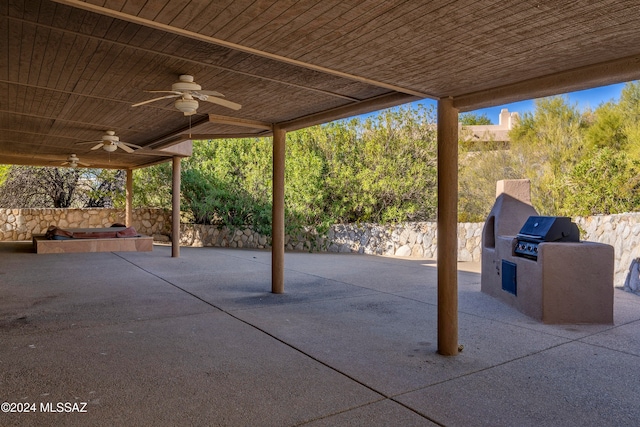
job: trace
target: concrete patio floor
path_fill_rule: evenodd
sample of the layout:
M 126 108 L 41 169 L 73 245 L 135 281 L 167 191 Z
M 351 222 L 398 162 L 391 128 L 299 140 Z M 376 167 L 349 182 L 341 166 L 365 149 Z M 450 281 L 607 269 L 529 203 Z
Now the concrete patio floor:
M 0 242 L 0 402 L 14 402 L 10 409 L 35 410 L 29 413 L 0 413 L 0 425 L 163 426 L 616 426 L 640 424 L 640 297 L 615 289 L 615 325 L 543 325 L 480 292 L 478 264 L 459 264 L 459 342 L 465 346 L 459 357 L 438 356 L 435 261 L 339 254 L 286 253 L 285 295 L 270 294 L 270 252 L 206 248 L 181 248 L 181 258 L 170 258 L 171 247 L 155 246 L 151 253 L 101 253 L 36 255 L 28 242 Z

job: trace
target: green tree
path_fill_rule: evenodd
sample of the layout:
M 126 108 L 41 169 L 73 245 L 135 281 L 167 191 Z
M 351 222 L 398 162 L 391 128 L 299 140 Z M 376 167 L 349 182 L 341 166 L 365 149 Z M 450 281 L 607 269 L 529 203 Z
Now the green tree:
M 588 124 L 575 105 L 569 105 L 564 97 L 551 97 L 535 100 L 535 110 L 531 113 L 525 113 L 511 131 L 509 149 L 500 149 L 490 143 L 480 150 L 460 144 L 459 207 L 459 221 L 479 221 L 484 220 L 494 202 L 496 181 L 503 179 L 531 179 L 532 203 L 541 214 L 557 215 L 563 206 L 568 189 L 564 186 L 564 178 L 584 156 L 587 151 L 583 146 L 583 134 Z
M 435 216 L 436 147 L 433 109 L 420 106 L 416 108 L 406 107 L 385 110 L 364 120 L 357 118 L 332 123 L 306 131 L 304 137 L 310 139 L 310 149 L 316 157 L 315 162 L 325 171 L 314 178 L 316 188 L 324 188 L 324 205 L 327 218 L 334 222 L 397 222 L 411 220 L 417 221 L 431 219 Z
M 387 110 L 365 120 L 358 119 L 345 120 L 292 132 L 287 135 L 285 171 L 285 212 L 287 225 L 291 228 L 313 226 L 321 229 L 331 222 L 358 222 L 363 221 L 382 222 L 433 219 L 435 211 L 435 136 L 433 110 L 424 107 L 412 108 L 407 107 Z M 193 156 L 183 162 L 183 200 L 189 198 L 183 205 L 200 221 L 215 221 L 233 214 L 260 227 L 270 226 L 270 209 L 272 189 L 272 143 L 270 138 L 254 138 L 205 141 L 195 141 Z M 221 207 L 211 198 L 211 194 L 226 202 Z M 215 209 L 213 220 L 202 209 Z M 232 223 L 236 220 L 228 217 L 224 223 Z M 194 189 L 188 195 L 185 185 Z
M 285 198 L 288 220 L 304 226 L 314 226 L 321 229 L 326 228 L 329 216 L 328 204 L 330 193 L 327 183 L 327 177 L 329 165 L 326 157 L 326 153 L 322 148 L 326 141 L 327 133 L 320 125 L 290 133 L 287 138 L 285 172 Z
M 0 187 L 4 184 L 8 176 L 9 171 L 11 166 L 9 165 L 0 165 Z
M 133 175 L 133 205 L 136 207 L 152 207 L 157 208 L 170 209 L 172 205 L 172 167 L 171 163 L 162 163 L 150 167 L 134 170 Z
M 480 114 L 471 112 L 467 113 L 461 113 L 459 117 L 459 121 L 463 126 L 482 125 L 492 125 L 492 120 L 488 117 L 486 113 Z
M 596 150 L 606 147 L 610 147 L 616 150 L 620 150 L 626 147 L 628 139 L 627 132 L 625 128 L 625 118 L 621 106 L 613 102 L 609 102 L 599 106 L 593 113 L 588 127 L 585 132 L 585 145 L 588 150 Z
M 625 152 L 616 150 L 610 147 L 599 149 L 591 155 L 585 157 L 564 179 L 564 186 L 568 189 L 559 214 L 570 216 L 578 215 L 585 216 L 603 214 L 610 214 L 640 210 L 640 170 L 639 163 L 630 159 Z
M 624 133 L 626 136 L 626 144 L 623 148 L 633 160 L 640 160 L 640 81 L 632 82 L 626 84 L 622 91 L 619 104 L 624 122 Z
M 510 133 L 510 148 L 514 161 L 514 170 L 518 172 L 522 178 L 530 178 L 532 186 L 532 204 L 542 215 L 557 215 L 567 192 L 563 184 L 563 178 L 584 156 L 583 143 L 583 131 L 587 125 L 576 105 L 567 105 L 566 98 L 558 96 L 536 100 L 534 113 L 526 113 Z
M 187 168 L 181 175 L 181 211 L 186 213 L 193 222 L 200 224 L 214 224 L 229 227 L 233 229 L 250 225 L 256 231 L 266 234 L 270 233 L 271 215 L 271 210 L 270 206 L 254 198 L 241 187 L 229 185 L 219 181 L 215 176 L 208 174 L 197 168 Z
M 523 179 L 522 173 L 517 169 L 515 160 L 511 152 L 505 149 L 495 149 L 489 146 L 480 150 L 474 149 L 470 151 L 461 151 L 459 159 L 459 187 L 458 218 L 459 222 L 481 222 L 485 220 L 495 201 L 496 181 L 507 179 Z
M 82 182 L 80 199 L 83 200 L 84 207 L 124 208 L 125 204 L 125 188 L 126 172 L 123 170 L 99 169 L 86 169 L 81 171 Z
M 211 224 L 216 222 L 216 211 L 215 206 L 211 204 L 210 200 L 214 195 L 216 188 L 209 177 L 205 176 L 199 169 L 188 169 L 181 173 L 181 211 L 186 212 L 192 216 L 191 220 L 195 223 L 200 224 Z
M 618 213 L 638 210 L 638 165 L 640 158 L 640 82 L 632 82 L 625 85 L 618 103 L 612 101 L 601 105 L 591 114 L 591 119 L 585 133 L 585 147 L 580 160 L 564 179 L 565 198 L 562 204 L 561 213 L 567 215 L 585 215 Z
M 372 221 L 386 223 L 393 222 L 434 219 L 436 207 L 436 136 L 433 126 L 435 119 L 433 110 L 422 107 L 415 110 L 408 108 L 392 109 L 381 112 L 376 120 L 369 119 L 364 123 L 362 135 L 364 155 L 360 162 L 362 169 L 358 174 L 361 189 L 369 198 L 364 200 L 361 208 L 364 214 L 358 220 Z

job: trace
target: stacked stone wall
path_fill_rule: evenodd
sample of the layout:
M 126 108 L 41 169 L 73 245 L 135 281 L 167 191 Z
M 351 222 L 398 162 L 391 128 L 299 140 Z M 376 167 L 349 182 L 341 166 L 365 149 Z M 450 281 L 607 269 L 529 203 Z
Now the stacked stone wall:
M 286 249 L 304 251 L 352 252 L 366 254 L 409 257 L 435 258 L 437 250 L 436 225 L 433 221 L 386 226 L 371 224 L 338 224 L 333 226 L 322 236 L 314 230 L 308 229 L 284 236 Z M 33 234 L 44 234 L 49 226 L 54 225 L 63 228 L 109 227 L 114 223 L 125 223 L 125 214 L 121 209 L 0 209 L 0 240 L 30 240 Z M 248 228 L 232 230 L 224 227 L 182 223 L 180 245 L 201 247 L 205 246 L 270 249 L 270 236 L 261 235 Z M 171 238 L 171 210 L 142 208 L 133 210 L 133 225 L 139 233 L 152 236 L 155 240 L 169 242 Z M 480 261 L 480 252 L 482 223 L 459 224 L 459 261 Z
M 404 257 L 435 258 L 437 253 L 436 222 L 421 222 L 384 226 L 373 224 L 335 224 L 322 236 L 313 230 L 305 230 L 285 236 L 286 250 L 353 253 Z M 0 241 L 30 240 L 33 234 L 44 234 L 50 225 L 68 228 L 108 227 L 114 223 L 125 223 L 125 212 L 118 209 L 0 209 Z M 582 239 L 612 245 L 615 250 L 615 271 L 614 284 L 621 287 L 625 280 L 632 261 L 640 256 L 640 212 L 626 214 L 580 217 L 574 219 L 582 231 Z M 232 230 L 228 228 L 193 224 L 181 224 L 181 246 L 204 246 L 242 248 L 270 249 L 270 236 L 261 235 L 248 228 Z M 171 210 L 142 208 L 133 211 L 133 225 L 139 233 L 152 236 L 157 241 L 169 242 L 171 238 Z M 484 223 L 460 223 L 458 227 L 458 261 L 479 262 L 481 255 L 481 237 Z
M 574 219 L 581 230 L 581 238 L 584 240 L 608 244 L 614 247 L 615 258 L 614 271 L 614 285 L 623 287 L 633 259 L 640 258 L 640 213 L 623 213 L 625 214 L 591 216 L 589 217 L 579 217 Z
M 120 209 L 93 208 L 89 209 L 0 209 L 0 241 L 11 241 L 30 240 L 33 235 L 44 234 L 49 226 L 55 225 L 61 228 L 93 228 L 110 227 L 113 223 L 125 223 L 125 212 Z M 163 240 L 163 236 L 169 236 L 171 224 L 171 211 L 159 209 L 138 209 L 133 211 L 133 225 L 140 234 L 157 236 L 159 240 Z

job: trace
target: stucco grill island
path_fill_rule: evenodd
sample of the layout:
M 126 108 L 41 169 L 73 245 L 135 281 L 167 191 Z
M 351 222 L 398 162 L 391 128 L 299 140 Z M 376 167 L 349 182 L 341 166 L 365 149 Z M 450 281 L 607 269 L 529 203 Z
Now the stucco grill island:
M 578 226 L 567 217 L 550 217 L 540 216 L 531 204 L 529 180 L 507 180 L 498 182 L 496 200 L 483 229 L 481 290 L 537 320 L 551 324 L 588 323 L 613 324 L 613 288 L 614 248 L 610 245 L 580 240 Z

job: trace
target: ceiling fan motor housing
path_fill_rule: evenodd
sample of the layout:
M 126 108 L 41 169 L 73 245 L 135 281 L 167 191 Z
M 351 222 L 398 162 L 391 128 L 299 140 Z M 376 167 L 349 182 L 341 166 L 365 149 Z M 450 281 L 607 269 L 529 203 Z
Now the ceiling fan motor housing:
M 111 143 L 111 144 L 115 143 L 119 141 L 119 137 L 115 135 L 115 132 L 113 131 L 107 131 L 105 135 L 102 136 L 102 139 L 105 144 L 107 143 Z
M 194 82 L 193 76 L 187 75 L 181 75 L 178 82 L 174 83 L 172 86 L 172 91 L 183 92 L 198 91 L 202 89 L 201 86 Z

